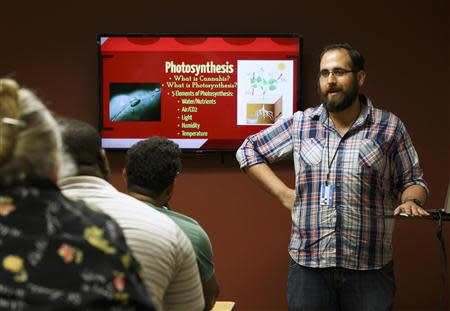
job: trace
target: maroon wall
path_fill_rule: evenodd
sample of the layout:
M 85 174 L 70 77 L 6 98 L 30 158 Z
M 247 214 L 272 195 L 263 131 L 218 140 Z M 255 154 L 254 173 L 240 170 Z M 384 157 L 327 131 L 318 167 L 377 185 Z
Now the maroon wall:
M 49 4 L 42 1 L 2 3 L 0 23 L 2 31 L 0 54 L 0 74 L 13 76 L 23 84 L 36 90 L 57 114 L 83 119 L 97 126 L 98 114 L 96 35 L 100 33 L 121 33 L 186 32 L 190 33 L 219 32 L 233 33 L 296 32 L 304 35 L 303 92 L 303 109 L 317 104 L 316 88 L 317 56 L 322 46 L 336 42 L 349 42 L 362 51 L 367 60 L 367 79 L 364 92 L 369 95 L 377 106 L 391 111 L 401 117 L 407 127 L 419 154 L 431 192 L 427 207 L 441 209 L 450 175 L 449 82 L 449 6 L 447 0 L 424 1 L 420 6 L 410 1 L 348 1 L 344 3 L 317 1 L 233 1 L 124 1 L 120 2 L 106 1 L 61 1 Z M 255 186 L 238 168 L 233 154 L 186 154 L 184 158 L 184 170 L 178 179 L 173 208 L 197 218 L 209 234 L 214 247 L 217 275 L 222 287 L 220 299 L 237 301 L 239 310 L 286 310 L 285 293 L 288 258 L 287 250 L 291 216 L 277 202 Z M 394 240 L 395 261 L 398 290 L 396 310 L 437 310 L 441 291 L 440 253 L 435 235 L 436 224 L 429 221 L 405 221 L 397 221 Z M 124 190 L 120 175 L 124 153 L 108 152 L 113 168 L 113 182 L 120 189 Z M 280 163 L 274 168 L 288 184 L 293 184 L 293 169 L 291 163 Z M 449 250 L 450 225 L 446 224 L 444 230 Z

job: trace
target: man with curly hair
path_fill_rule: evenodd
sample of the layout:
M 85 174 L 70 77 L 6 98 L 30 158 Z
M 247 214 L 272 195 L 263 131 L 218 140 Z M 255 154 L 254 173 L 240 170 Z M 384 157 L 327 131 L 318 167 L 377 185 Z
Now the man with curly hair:
M 168 216 L 178 224 L 192 242 L 197 258 L 197 262 L 203 287 L 206 309 L 207 310 L 213 307 L 219 292 L 219 288 L 215 276 L 211 245 L 210 241 L 206 233 L 198 223 L 193 219 L 182 214 L 169 209 L 169 202 L 174 191 L 176 177 L 181 172 L 181 165 L 180 150 L 177 144 L 163 137 L 153 137 L 139 142 L 133 146 L 129 150 L 127 154 L 126 166 L 124 170 L 124 177 L 127 184 L 128 194 L 142 201 L 154 209 Z

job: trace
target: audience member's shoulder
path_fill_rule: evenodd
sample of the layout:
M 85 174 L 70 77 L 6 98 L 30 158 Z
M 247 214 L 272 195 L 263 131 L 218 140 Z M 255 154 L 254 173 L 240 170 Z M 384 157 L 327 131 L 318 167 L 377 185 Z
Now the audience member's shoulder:
M 192 224 L 198 226 L 200 226 L 200 224 L 193 218 L 184 214 L 171 210 L 167 210 L 167 214 L 171 214 L 176 217 L 184 221 Z
M 193 218 L 188 216 L 184 214 L 173 211 L 168 211 L 172 216 L 176 217 L 176 218 L 178 222 L 182 222 L 190 228 L 191 229 L 187 229 L 189 232 L 188 237 L 193 238 L 195 235 L 195 244 L 204 245 L 210 244 L 209 245 L 211 248 L 210 243 L 209 236 L 200 224 L 200 223 Z
M 147 230 L 155 227 L 160 228 L 166 228 L 165 231 L 170 230 L 175 225 L 171 219 L 155 211 L 140 201 L 124 193 L 118 191 L 114 186 L 102 179 L 96 177 L 86 176 L 78 176 L 64 179 L 60 183 L 64 195 L 73 199 L 83 200 L 90 205 L 93 209 L 97 208 L 119 220 L 125 218 L 131 221 L 135 221 L 137 226 L 140 224 L 147 224 L 147 226 L 142 226 L 142 230 Z
M 118 192 L 117 195 L 122 203 L 124 203 L 121 208 L 125 210 L 127 217 L 132 218 L 143 225 L 136 229 L 146 231 L 158 232 L 161 237 L 165 240 L 171 240 L 176 243 L 179 237 L 179 233 L 181 230 L 178 226 L 169 216 L 157 211 L 146 204 L 124 193 Z
M 66 211 L 71 215 L 68 215 L 61 220 L 64 222 L 79 222 L 84 225 L 88 226 L 92 225 L 101 226 L 106 226 L 117 225 L 114 219 L 93 204 L 90 204 L 84 201 L 67 198 L 63 205 Z

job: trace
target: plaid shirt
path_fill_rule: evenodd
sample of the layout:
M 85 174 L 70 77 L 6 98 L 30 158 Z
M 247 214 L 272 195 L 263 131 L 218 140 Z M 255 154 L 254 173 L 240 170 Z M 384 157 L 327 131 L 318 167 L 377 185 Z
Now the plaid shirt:
M 392 237 L 394 221 L 383 217 L 392 214 L 400 199 L 401 193 L 411 185 L 420 185 L 427 189 L 417 155 L 410 138 L 401 120 L 391 113 L 374 108 L 369 99 L 363 97 L 365 104 L 362 112 L 351 128 L 344 136 L 340 135 L 329 118 L 326 110 L 322 105 L 299 112 L 246 139 L 236 154 L 242 168 L 265 162 L 271 163 L 287 157 L 293 157 L 295 165 L 296 185 L 297 196 L 292 212 L 292 227 L 289 251 L 292 258 L 301 265 L 309 267 L 341 267 L 357 270 L 379 269 L 392 260 Z M 334 187 L 332 206 L 321 206 L 319 201 L 321 184 L 325 182 L 330 163 L 330 180 Z

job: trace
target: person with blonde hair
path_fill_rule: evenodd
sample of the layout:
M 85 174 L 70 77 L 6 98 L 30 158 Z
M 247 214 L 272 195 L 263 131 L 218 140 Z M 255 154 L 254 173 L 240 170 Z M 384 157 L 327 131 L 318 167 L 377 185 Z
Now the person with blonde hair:
M 57 310 L 154 310 L 152 301 L 139 276 L 139 267 L 131 255 L 118 225 L 110 218 L 79 201 L 72 201 L 63 196 L 56 184 L 59 171 L 58 166 L 63 157 L 61 138 L 56 121 L 37 97 L 30 91 L 20 87 L 13 79 L 0 79 L 0 265 L 0 310 L 29 310 L 34 309 Z

